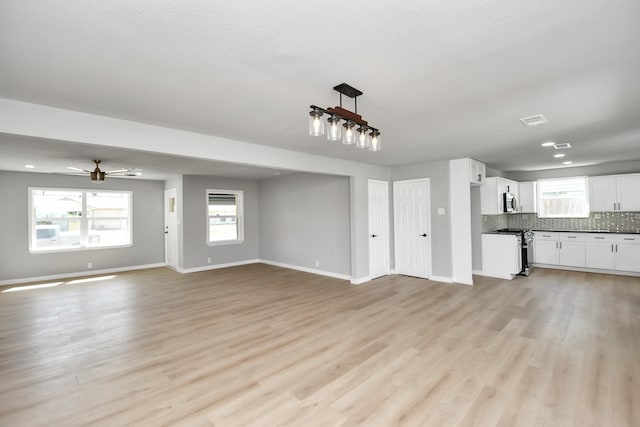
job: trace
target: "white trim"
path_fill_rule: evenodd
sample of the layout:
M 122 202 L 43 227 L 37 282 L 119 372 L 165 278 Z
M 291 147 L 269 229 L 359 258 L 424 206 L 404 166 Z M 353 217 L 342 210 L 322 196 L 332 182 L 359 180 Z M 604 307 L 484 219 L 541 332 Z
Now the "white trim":
M 598 269 L 577 267 L 563 266 L 559 265 L 537 264 L 533 264 L 533 267 L 542 268 L 563 270 L 603 274 L 619 275 L 624 276 L 640 277 L 640 272 L 620 271 L 616 270 Z
M 253 264 L 261 262 L 259 259 L 253 259 L 251 260 L 246 260 L 240 261 L 221 264 L 208 265 L 199 267 L 189 268 L 175 268 L 180 273 L 186 274 L 196 272 L 218 269 L 244 265 Z
M 482 270 L 472 270 L 472 274 L 475 275 L 484 275 Z
M 365 277 L 354 279 L 352 278 L 350 282 L 350 283 L 354 285 L 359 285 L 368 282 L 372 280 L 371 276 L 365 276 Z
M 478 275 L 482 275 L 481 276 L 496 278 L 508 280 L 512 280 L 516 275 L 509 274 L 491 273 L 482 273 Z
M 23 278 L 0 281 L 0 286 L 13 285 L 13 284 L 52 280 L 63 278 L 71 278 L 104 274 L 153 268 L 164 267 L 166 263 L 155 263 L 153 264 L 149 264 L 133 266 L 122 267 L 107 269 L 78 272 L 73 272 L 60 274 L 41 276 Z
M 427 280 L 429 280 L 446 283 L 454 283 L 453 278 L 449 277 L 441 276 L 437 276 L 433 275 Z
M 344 280 L 351 280 L 351 276 L 347 275 L 321 270 L 305 267 L 284 263 L 269 260 L 261 259 L 257 261 L 266 264 L 290 269 L 297 270 L 309 273 L 321 275 Z

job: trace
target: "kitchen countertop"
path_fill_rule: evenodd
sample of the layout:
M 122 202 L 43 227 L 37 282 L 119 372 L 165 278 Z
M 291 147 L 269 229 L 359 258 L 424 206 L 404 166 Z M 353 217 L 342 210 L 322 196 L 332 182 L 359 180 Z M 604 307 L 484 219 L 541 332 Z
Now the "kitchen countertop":
M 556 229 L 552 230 L 548 229 L 534 229 L 531 231 L 538 232 L 549 232 L 582 233 L 597 233 L 620 234 L 640 234 L 640 231 L 634 230 L 619 231 L 599 230 L 576 230 Z

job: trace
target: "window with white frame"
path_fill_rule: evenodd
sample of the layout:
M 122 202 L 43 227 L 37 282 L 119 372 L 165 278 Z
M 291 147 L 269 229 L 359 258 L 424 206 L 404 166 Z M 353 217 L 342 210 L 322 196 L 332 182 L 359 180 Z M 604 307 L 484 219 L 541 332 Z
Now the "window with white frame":
M 569 178 L 549 179 L 538 180 L 538 216 L 542 218 L 562 218 L 577 217 L 584 218 L 589 217 L 588 188 L 588 184 L 587 177 L 573 177 Z
M 132 238 L 131 215 L 131 192 L 113 191 L 95 191 L 68 189 L 30 188 L 30 224 L 29 247 L 30 251 L 37 252 L 125 246 L 131 245 Z
M 232 190 L 213 190 L 209 189 L 207 192 L 207 241 L 210 245 L 229 243 L 238 243 L 243 241 L 243 192 Z

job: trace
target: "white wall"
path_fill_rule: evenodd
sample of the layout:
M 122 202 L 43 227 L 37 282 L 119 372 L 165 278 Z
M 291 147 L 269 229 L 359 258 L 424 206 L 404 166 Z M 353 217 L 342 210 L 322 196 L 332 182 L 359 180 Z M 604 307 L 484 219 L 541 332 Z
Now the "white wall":
M 351 276 L 350 223 L 350 183 L 348 177 L 311 174 L 293 174 L 259 181 L 259 211 L 260 259 L 308 268 L 347 276 Z
M 0 213 L 0 281 L 7 281 L 35 277 L 85 272 L 89 275 L 92 271 L 164 263 L 163 182 L 135 179 L 109 178 L 98 187 L 86 177 L 33 173 L 0 171 L 0 200 L 2 204 Z M 133 243 L 131 247 L 85 250 L 81 251 L 31 254 L 28 250 L 28 190 L 29 186 L 97 190 L 95 189 L 132 191 Z M 93 270 L 86 268 L 89 262 L 93 263 Z

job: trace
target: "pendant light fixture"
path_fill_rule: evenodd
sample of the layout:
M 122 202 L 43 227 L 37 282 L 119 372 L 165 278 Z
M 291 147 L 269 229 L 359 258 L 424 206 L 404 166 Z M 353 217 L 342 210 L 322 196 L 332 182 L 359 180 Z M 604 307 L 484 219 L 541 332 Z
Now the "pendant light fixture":
M 309 114 L 309 134 L 313 136 L 322 136 L 325 132 L 325 124 L 323 118 L 325 114 L 328 116 L 326 121 L 327 137 L 329 141 L 335 142 L 341 139 L 344 145 L 355 145 L 359 148 L 367 149 L 370 151 L 381 151 L 381 145 L 380 130 L 371 126 L 357 113 L 357 97 L 364 93 L 345 83 L 343 83 L 332 88 L 340 93 L 340 106 L 330 107 L 326 109 L 314 105 L 310 105 L 311 111 Z M 342 107 L 342 94 L 354 99 L 354 113 Z M 344 124 L 339 123 L 344 119 Z

